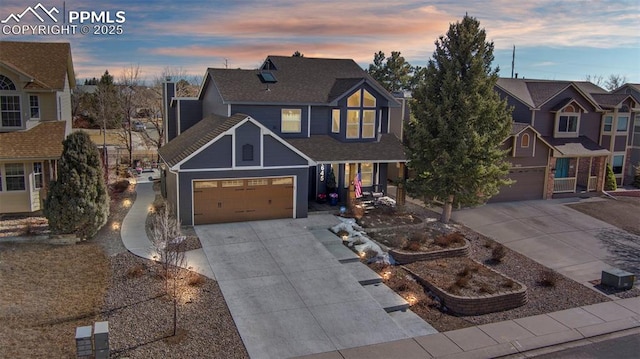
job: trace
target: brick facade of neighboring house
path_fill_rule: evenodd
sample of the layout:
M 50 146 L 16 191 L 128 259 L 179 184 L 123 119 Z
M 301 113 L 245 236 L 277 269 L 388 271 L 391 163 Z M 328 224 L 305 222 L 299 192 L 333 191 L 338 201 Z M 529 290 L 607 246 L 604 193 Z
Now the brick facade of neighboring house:
M 175 83 L 168 82 L 163 85 L 166 145 L 159 150 L 163 171 L 163 191 L 183 224 L 201 224 L 275 218 L 295 218 L 306 217 L 309 202 L 330 191 L 336 192 L 343 203 L 348 195 L 348 188 L 359 172 L 364 191 L 386 191 L 388 169 L 406 161 L 403 145 L 391 129 L 397 129 L 402 119 L 394 109 L 402 105 L 352 60 L 297 57 L 269 56 L 259 68 L 254 70 L 228 69 L 207 69 L 197 98 L 175 98 Z M 328 182 L 332 171 L 335 178 L 335 188 Z
M 623 93 L 610 93 L 590 82 L 581 82 L 511 79 L 498 79 L 497 90 L 513 109 L 513 130 L 511 136 L 503 143 L 504 149 L 509 150 L 509 160 L 513 166 L 508 177 L 516 181 L 512 185 L 501 188 L 500 193 L 490 200 L 494 202 L 531 199 L 549 199 L 560 193 L 603 192 L 606 165 L 611 163 L 619 184 L 627 185 L 635 153 L 634 141 L 640 142 L 640 138 L 634 135 L 634 125 L 638 125 L 637 114 L 640 109 L 637 94 Z
M 41 210 L 46 193 L 49 181 L 57 178 L 56 168 L 63 149 L 62 142 L 71 131 L 71 89 L 76 86 L 70 47 L 68 43 L 20 42 L 0 41 L 0 102 L 2 106 L 0 113 L 0 213 L 28 213 Z

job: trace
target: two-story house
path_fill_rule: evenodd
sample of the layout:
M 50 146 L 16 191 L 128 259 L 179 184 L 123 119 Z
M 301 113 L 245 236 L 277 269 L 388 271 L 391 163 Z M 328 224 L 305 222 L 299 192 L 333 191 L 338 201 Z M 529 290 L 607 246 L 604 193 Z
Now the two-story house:
M 306 218 L 309 200 L 326 191 L 329 174 L 333 171 L 340 198 L 345 199 L 348 187 L 359 172 L 363 189 L 386 191 L 388 167 L 406 161 L 402 144 L 391 132 L 392 122 L 401 119 L 392 117 L 390 109 L 401 106 L 393 97 L 352 60 L 297 57 L 269 56 L 258 70 L 208 69 L 197 98 L 174 98 L 175 84 L 167 81 L 164 86 L 166 144 L 159 152 L 163 165 L 163 190 L 183 224 L 197 224 L 275 218 Z
M 638 99 L 628 94 L 613 94 L 589 82 L 556 81 L 500 78 L 496 89 L 512 108 L 514 123 L 511 136 L 503 143 L 503 148 L 508 151 L 512 167 L 508 176 L 516 182 L 510 186 L 505 186 L 491 201 L 502 201 L 536 199 L 547 199 L 562 193 L 603 192 L 606 164 L 611 165 L 619 184 L 625 184 L 624 175 L 628 170 L 627 149 L 632 143 L 631 123 L 638 109 Z
M 635 116 L 631 115 L 629 119 L 629 133 L 627 137 L 627 149 L 624 169 L 624 183 L 633 183 L 635 174 L 635 169 L 640 166 L 640 116 L 636 112 Z M 623 95 L 631 95 L 638 102 L 640 102 L 640 84 L 634 84 L 628 83 L 611 92 L 614 94 Z M 624 117 L 624 112 L 619 115 Z
M 1 41 L 0 46 L 0 213 L 26 213 L 41 210 L 49 180 L 56 179 L 56 168 L 63 149 L 62 142 L 71 130 L 71 90 L 75 85 L 75 80 L 70 47 L 67 43 L 19 42 Z

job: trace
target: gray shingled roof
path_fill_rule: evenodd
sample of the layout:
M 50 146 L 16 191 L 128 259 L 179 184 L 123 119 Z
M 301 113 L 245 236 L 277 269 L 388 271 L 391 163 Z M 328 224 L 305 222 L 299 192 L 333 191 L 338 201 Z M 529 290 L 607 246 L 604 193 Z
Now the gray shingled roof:
M 391 107 L 400 106 L 390 94 L 356 63 L 350 59 L 337 59 L 273 56 L 266 58 L 274 64 L 277 70 L 270 70 L 278 82 L 266 84 L 262 82 L 259 76 L 260 70 L 222 69 L 209 68 L 206 73 L 216 85 L 225 103 L 266 103 L 289 104 L 326 104 L 336 99 L 340 90 L 344 92 L 359 82 L 364 80 L 389 99 Z
M 512 124 L 511 135 L 512 136 L 517 134 L 521 132 L 527 127 L 530 125 L 526 123 L 513 122 Z
M 592 96 L 599 105 L 604 108 L 612 108 L 617 106 L 621 104 L 627 98 L 632 96 L 628 94 L 612 94 L 606 93 L 608 94 L 592 94 Z
M 585 136 L 580 136 L 576 138 L 554 138 L 551 136 L 544 136 L 543 138 L 556 150 L 563 155 L 580 156 L 602 156 L 609 155 L 610 152 Z
M 531 108 L 538 108 L 565 89 L 572 85 L 581 91 L 589 101 L 598 106 L 592 94 L 606 94 L 607 91 L 590 82 L 580 81 L 531 80 L 526 79 L 499 78 L 496 85 Z
M 406 161 L 403 144 L 392 134 L 382 134 L 378 142 L 341 142 L 330 136 L 324 135 L 313 135 L 309 138 L 284 139 L 289 143 L 312 159 L 317 162 L 339 162 L 358 161 L 387 162 Z
M 200 121 L 159 149 L 159 155 L 170 168 L 195 152 L 215 138 L 239 123 L 248 117 L 248 115 L 238 113 L 230 117 L 225 117 L 212 114 Z

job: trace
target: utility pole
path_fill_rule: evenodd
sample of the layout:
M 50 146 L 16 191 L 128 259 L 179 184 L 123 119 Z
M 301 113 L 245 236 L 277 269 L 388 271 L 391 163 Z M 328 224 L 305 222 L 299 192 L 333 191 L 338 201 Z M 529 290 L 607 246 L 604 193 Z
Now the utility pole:
M 514 74 L 515 60 L 515 45 L 513 45 L 512 61 L 511 72 L 511 78 L 514 78 Z

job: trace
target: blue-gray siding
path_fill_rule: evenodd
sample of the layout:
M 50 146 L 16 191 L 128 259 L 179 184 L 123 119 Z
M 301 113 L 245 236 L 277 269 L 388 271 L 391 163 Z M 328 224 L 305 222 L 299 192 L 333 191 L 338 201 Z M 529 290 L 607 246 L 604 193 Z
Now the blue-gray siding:
M 270 130 L 276 133 L 281 137 L 286 138 L 294 138 L 307 137 L 308 131 L 308 106 L 288 106 L 284 105 L 272 106 L 250 105 L 232 105 L 231 109 L 232 114 L 239 113 L 247 114 L 256 120 Z M 282 109 L 301 109 L 301 131 L 298 133 L 281 133 L 281 113 Z
M 220 168 L 232 168 L 232 157 L 231 146 L 232 140 L 231 135 L 225 135 L 218 140 L 184 163 L 181 167 L 185 169 Z
M 204 117 L 210 114 L 215 114 L 223 116 L 229 116 L 228 109 L 228 105 L 224 104 L 221 96 L 217 88 L 211 79 L 209 77 L 209 85 L 204 91 L 202 98 L 202 110 Z M 208 74 L 205 76 L 209 76 Z
M 295 198 L 296 204 L 296 218 L 303 218 L 307 217 L 308 207 L 308 201 L 307 197 L 308 187 L 308 168 L 304 168 L 282 169 L 248 170 L 201 172 L 180 172 L 179 176 L 180 182 L 180 219 L 182 224 L 187 225 L 192 225 L 193 192 L 192 185 L 193 180 L 225 179 L 242 178 L 275 177 L 296 176 L 295 188 L 296 194 Z
M 260 152 L 261 144 L 260 137 L 261 135 L 259 127 L 250 122 L 246 122 L 235 130 L 235 140 L 236 166 L 260 166 Z M 252 156 L 246 160 L 243 159 L 243 152 L 245 148 L 244 146 L 250 146 Z
M 202 112 L 202 105 L 200 101 L 196 100 L 187 100 L 183 99 L 178 101 L 177 110 L 179 111 L 178 115 L 178 119 L 180 124 L 179 129 L 180 133 L 182 133 L 198 122 L 203 119 Z
M 308 161 L 300 155 L 296 153 L 279 141 L 269 135 L 265 135 L 263 140 L 264 142 L 264 167 L 273 166 L 283 166 L 304 165 L 308 165 Z

